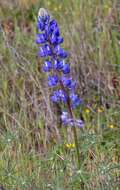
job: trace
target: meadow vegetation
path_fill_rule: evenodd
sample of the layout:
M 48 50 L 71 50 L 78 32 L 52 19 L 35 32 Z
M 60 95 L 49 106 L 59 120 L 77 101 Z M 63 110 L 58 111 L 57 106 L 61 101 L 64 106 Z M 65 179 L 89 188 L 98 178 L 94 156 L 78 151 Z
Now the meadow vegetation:
M 120 180 L 120 4 L 119 0 L 31 0 L 7 1 L 0 1 L 0 188 L 7 190 L 105 190 L 119 190 Z M 58 21 L 64 41 L 64 48 L 70 52 L 70 56 L 69 60 L 71 67 L 73 76 L 78 78 L 78 92 L 84 103 L 75 111 L 75 115 L 83 120 L 85 124 L 83 129 L 77 129 L 79 143 L 81 167 L 78 171 L 77 167 L 77 161 L 74 142 L 67 130 L 62 124 L 60 119 L 61 109 L 60 105 L 53 106 L 49 98 L 51 92 L 46 83 L 46 76 L 42 73 L 41 68 L 43 60 L 36 57 L 38 48 L 35 43 L 37 14 L 40 7 L 46 8 L 54 17 Z

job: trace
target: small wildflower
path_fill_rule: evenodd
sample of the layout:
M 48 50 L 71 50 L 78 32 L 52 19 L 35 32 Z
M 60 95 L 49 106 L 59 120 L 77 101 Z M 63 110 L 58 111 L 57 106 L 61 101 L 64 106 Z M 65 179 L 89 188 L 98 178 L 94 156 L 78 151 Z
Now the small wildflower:
M 67 143 L 65 144 L 66 148 L 70 149 L 74 149 L 75 148 L 75 144 L 73 143 Z
M 86 108 L 85 111 L 85 113 L 89 114 L 90 113 L 90 109 Z
M 83 128 L 84 126 L 84 124 L 82 120 L 78 119 L 76 119 L 70 118 L 68 112 L 62 112 L 61 119 L 64 125 L 68 125 L 72 127 L 75 125 L 76 126 L 79 128 Z
M 63 73 L 63 74 L 67 74 L 70 73 L 70 66 L 68 64 L 64 64 L 62 69 Z
M 104 111 L 103 107 L 99 107 L 97 110 L 98 113 L 102 113 Z
M 60 71 L 63 67 L 63 61 L 61 60 L 55 59 L 54 64 L 54 68 L 56 71 Z
M 43 71 L 45 72 L 49 72 L 52 68 L 52 62 L 48 60 L 46 60 L 43 65 Z
M 61 119 L 64 125 L 67 125 L 67 122 L 68 112 L 62 112 Z
M 108 127 L 112 129 L 116 127 L 112 124 L 111 123 Z
M 48 79 L 48 85 L 51 87 L 53 87 L 57 85 L 59 80 L 58 81 L 58 76 L 56 75 L 51 75 L 53 76 L 49 76 Z
M 51 97 L 51 101 L 55 103 L 58 103 L 60 101 L 59 92 L 57 89 L 56 91 L 54 91 Z
M 64 145 L 67 146 L 65 147 L 70 148 L 70 145 L 68 143 Z
M 78 97 L 79 96 L 73 93 L 72 94 L 71 92 L 70 97 L 72 104 L 73 109 L 74 108 L 78 106 L 82 103 L 82 100 Z

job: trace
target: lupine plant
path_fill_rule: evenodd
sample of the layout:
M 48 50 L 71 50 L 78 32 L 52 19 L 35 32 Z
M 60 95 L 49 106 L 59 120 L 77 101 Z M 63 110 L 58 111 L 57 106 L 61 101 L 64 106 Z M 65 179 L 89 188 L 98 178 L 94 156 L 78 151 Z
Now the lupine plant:
M 39 11 L 37 25 L 38 33 L 36 37 L 36 42 L 39 46 L 40 45 L 38 53 L 38 57 L 44 58 L 44 62 L 42 67 L 42 71 L 46 73 L 50 73 L 48 75 L 48 86 L 53 89 L 52 93 L 50 97 L 51 101 L 54 103 L 60 103 L 64 104 L 64 109 L 66 110 L 62 110 L 61 119 L 63 123 L 63 125 L 66 125 L 71 126 L 74 136 L 75 144 L 78 160 L 78 165 L 80 168 L 80 159 L 79 148 L 76 130 L 76 127 L 82 128 L 84 126 L 83 121 L 79 119 L 75 119 L 73 114 L 73 110 L 82 103 L 82 101 L 76 93 L 77 87 L 77 81 L 73 80 L 72 76 L 71 75 L 70 66 L 67 61 L 68 56 L 69 56 L 68 52 L 64 50 L 61 46 L 64 40 L 61 36 L 60 34 L 60 30 L 58 24 L 55 19 L 52 19 L 48 12 L 44 9 L 42 7 Z

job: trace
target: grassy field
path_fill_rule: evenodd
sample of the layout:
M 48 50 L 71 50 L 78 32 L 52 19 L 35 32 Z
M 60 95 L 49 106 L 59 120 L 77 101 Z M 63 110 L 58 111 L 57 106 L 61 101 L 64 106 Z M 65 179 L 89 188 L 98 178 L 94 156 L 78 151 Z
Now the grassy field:
M 40 0 L 35 0 L 7 1 L 0 1 L 0 190 L 120 190 L 120 4 L 119 0 Z M 53 106 L 49 99 L 50 93 L 46 83 L 47 79 L 40 69 L 44 59 L 38 59 L 36 55 L 39 47 L 35 44 L 37 14 L 40 7 L 46 8 L 58 22 L 61 30 L 62 36 L 64 36 L 64 48 L 71 53 L 69 60 L 72 70 L 73 76 L 78 78 L 78 93 L 84 101 L 83 105 L 75 110 L 76 117 L 83 119 L 85 124 L 84 129 L 77 129 L 77 133 L 79 142 L 81 168 L 77 170 L 77 161 L 74 140 L 70 138 L 71 134 L 68 135 L 66 128 L 61 124 L 60 117 L 61 109 L 60 105 Z

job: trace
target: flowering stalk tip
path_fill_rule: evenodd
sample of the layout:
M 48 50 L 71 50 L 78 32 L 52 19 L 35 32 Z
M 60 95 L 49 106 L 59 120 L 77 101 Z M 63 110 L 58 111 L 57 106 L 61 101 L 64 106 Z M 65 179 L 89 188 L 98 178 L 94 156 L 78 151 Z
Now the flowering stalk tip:
M 76 93 L 75 94 L 77 82 L 72 79 L 70 72 L 70 66 L 66 60 L 68 56 L 68 52 L 64 50 L 61 46 L 64 40 L 62 36 L 60 34 L 60 30 L 57 22 L 55 19 L 51 19 L 50 15 L 48 13 L 45 9 L 41 8 L 39 11 L 37 25 L 38 33 L 36 37 L 36 43 L 40 46 L 38 54 L 38 57 L 43 57 L 46 59 L 45 60 L 42 67 L 43 72 L 47 72 L 50 73 L 48 77 L 48 86 L 50 87 L 54 87 L 53 93 L 51 96 L 51 101 L 57 103 L 61 102 L 67 104 L 69 100 L 69 103 L 72 109 L 73 109 L 80 105 L 82 102 L 81 100 Z M 79 122 L 75 122 L 76 123 L 79 127 Z M 71 125 L 71 122 L 68 123 Z M 71 119 L 67 120 L 70 121 L 70 120 Z

